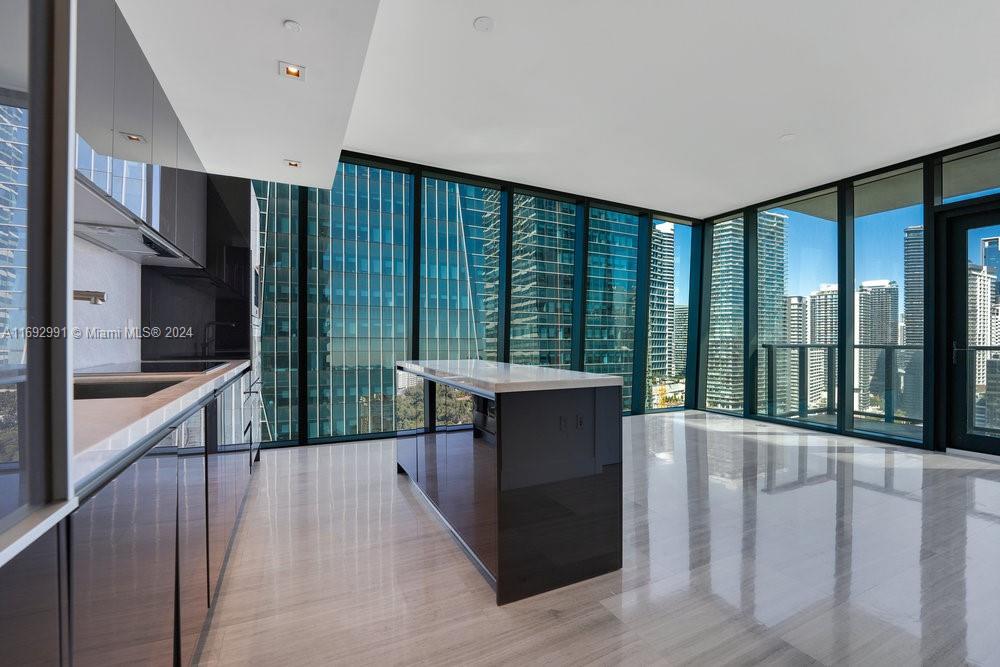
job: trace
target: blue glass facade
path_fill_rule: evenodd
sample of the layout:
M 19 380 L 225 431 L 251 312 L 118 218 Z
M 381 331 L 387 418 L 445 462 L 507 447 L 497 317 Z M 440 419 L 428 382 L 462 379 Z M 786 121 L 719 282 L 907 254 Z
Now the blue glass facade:
M 586 335 L 584 369 L 589 372 L 614 374 L 623 377 L 623 410 L 630 411 L 631 401 L 635 324 L 639 219 L 637 215 L 594 208 L 590 212 L 588 239 L 586 285 Z
M 420 283 L 420 357 L 427 359 L 453 359 L 472 358 L 497 360 L 497 345 L 501 195 L 500 190 L 433 178 L 423 178 Z
M 261 320 L 262 437 L 266 442 L 298 439 L 298 305 L 299 291 L 298 266 L 298 189 L 285 184 L 261 182 L 254 183 L 261 213 L 260 230 L 262 299 Z
M 324 440 L 384 433 L 422 425 L 422 386 L 396 386 L 395 362 L 406 358 L 443 359 L 476 358 L 616 374 L 624 379 L 623 408 L 631 408 L 633 378 L 655 374 L 653 385 L 645 384 L 647 410 L 671 406 L 673 401 L 684 354 L 676 349 L 676 334 L 675 266 L 691 266 L 677 260 L 673 234 L 659 221 L 647 270 L 656 296 L 649 304 L 651 345 L 641 360 L 635 353 L 640 220 L 637 214 L 585 206 L 584 202 L 553 198 L 384 166 L 342 161 L 331 189 L 302 188 L 276 183 L 254 182 L 261 209 L 263 433 L 266 441 Z M 499 330 L 505 297 L 509 306 L 508 332 Z M 465 420 L 458 404 L 442 423 Z M 300 347 L 304 347 L 306 366 L 299 371 Z M 450 406 L 449 396 L 439 396 L 439 406 Z M 309 206 L 301 213 L 298 204 L 303 195 Z
M 395 431 L 394 362 L 407 356 L 407 314 L 408 238 L 412 221 L 411 201 L 412 176 L 400 172 L 350 164 L 339 164 L 332 190 L 309 189 L 308 234 L 308 265 L 307 370 L 309 439 Z
M 510 360 L 514 363 L 570 368 L 572 356 L 573 285 L 576 233 L 576 206 L 572 203 L 516 193 L 514 199 L 512 247 Z

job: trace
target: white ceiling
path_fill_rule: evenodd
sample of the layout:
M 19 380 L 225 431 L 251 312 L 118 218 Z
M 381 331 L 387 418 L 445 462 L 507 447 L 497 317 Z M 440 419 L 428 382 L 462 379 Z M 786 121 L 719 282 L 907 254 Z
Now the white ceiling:
M 332 182 L 379 0 L 194 0 L 118 0 L 119 6 L 207 172 L 329 188 Z M 296 81 L 278 75 L 278 60 L 306 66 L 305 81 Z M 284 19 L 295 19 L 303 28 L 296 34 L 281 27 Z M 301 168 L 291 168 L 284 163 L 285 158 L 302 162 Z
M 382 0 L 344 143 L 345 148 L 687 215 L 704 217 L 1000 132 L 1000 86 L 995 84 L 1000 57 L 1000 3 L 995 0 L 842 0 L 834 2 L 783 0 L 706 2 L 693 0 Z M 481 14 L 495 20 L 493 32 L 477 33 L 471 24 Z M 263 141 L 277 141 L 274 115 L 258 131 Z M 187 105 L 174 101 L 185 127 Z M 215 53 L 226 53 L 233 40 L 224 40 Z M 190 132 L 200 155 L 201 134 Z M 225 137 L 219 137 L 217 153 L 226 152 Z M 161 79 L 172 101 L 171 79 Z M 779 137 L 792 132 L 796 139 L 780 143 Z M 128 0 L 128 6 L 159 4 Z M 199 130 L 217 131 L 206 121 Z

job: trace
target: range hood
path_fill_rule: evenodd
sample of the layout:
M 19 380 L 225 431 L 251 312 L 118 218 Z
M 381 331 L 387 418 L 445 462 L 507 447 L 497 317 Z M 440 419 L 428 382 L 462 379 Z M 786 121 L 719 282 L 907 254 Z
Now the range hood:
M 124 206 L 109 196 L 85 176 L 77 172 L 75 179 L 74 234 L 87 241 L 141 264 L 183 267 L 193 267 L 198 265 Z

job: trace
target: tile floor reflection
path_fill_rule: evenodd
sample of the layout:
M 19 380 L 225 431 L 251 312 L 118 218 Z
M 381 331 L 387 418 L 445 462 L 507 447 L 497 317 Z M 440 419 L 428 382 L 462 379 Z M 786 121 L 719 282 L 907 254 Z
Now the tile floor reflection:
M 248 503 L 202 658 L 204 664 L 258 663 L 461 664 L 496 662 L 566 664 L 743 663 L 998 664 L 1000 656 L 1000 465 L 984 460 L 930 453 L 708 413 L 684 412 L 625 418 L 625 565 L 621 571 L 500 608 L 493 606 L 493 593 L 406 479 L 396 475 L 392 440 L 268 451 Z

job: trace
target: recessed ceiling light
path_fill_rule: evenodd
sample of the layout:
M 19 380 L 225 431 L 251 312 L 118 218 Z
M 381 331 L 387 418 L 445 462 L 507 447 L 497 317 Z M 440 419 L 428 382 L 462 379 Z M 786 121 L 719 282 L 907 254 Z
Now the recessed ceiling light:
M 291 32 L 296 33 L 301 32 L 302 28 L 301 24 L 291 19 L 285 19 L 282 24 L 285 29 Z
M 137 133 L 125 131 L 119 131 L 119 134 L 127 140 L 133 143 L 144 143 L 147 141 L 143 135 Z
M 794 133 L 786 133 L 781 135 L 778 139 L 779 142 L 784 143 L 789 143 L 795 140 L 797 135 Z
M 479 16 L 474 19 L 473 24 L 474 29 L 479 32 L 483 32 L 483 33 L 492 31 L 494 24 L 494 20 L 488 16 Z
M 287 166 L 296 168 L 301 166 L 301 162 L 297 160 L 286 159 L 284 160 Z
M 283 61 L 279 61 L 279 74 L 292 79 L 303 80 L 305 77 L 305 67 L 303 66 Z

